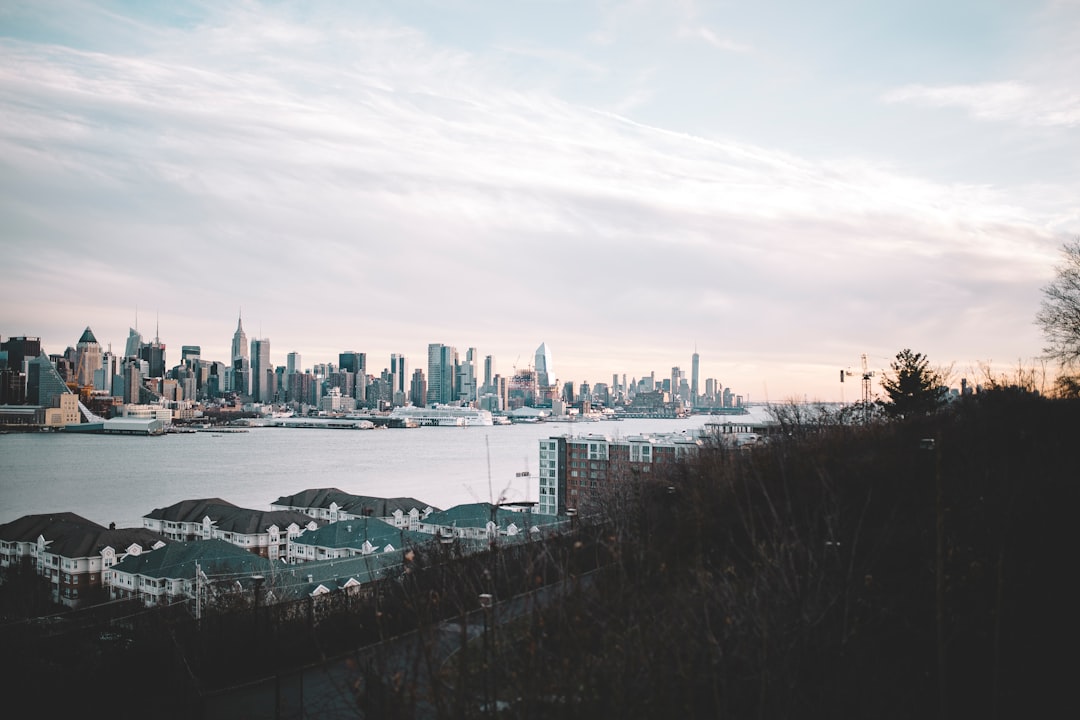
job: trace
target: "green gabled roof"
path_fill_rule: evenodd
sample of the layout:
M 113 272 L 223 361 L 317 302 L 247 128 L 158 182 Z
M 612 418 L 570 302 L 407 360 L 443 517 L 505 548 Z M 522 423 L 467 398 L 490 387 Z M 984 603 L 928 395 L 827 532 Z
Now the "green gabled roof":
M 332 503 L 336 503 L 339 508 L 349 514 L 360 516 L 371 515 L 379 517 L 388 517 L 398 510 L 407 515 L 414 508 L 422 513 L 426 508 L 439 509 L 417 499 L 409 497 L 388 498 L 350 494 L 337 488 L 314 488 L 302 491 L 293 495 L 279 497 L 272 505 L 279 506 L 328 509 Z
M 271 572 L 273 564 L 268 560 L 222 540 L 172 542 L 157 550 L 127 557 L 112 568 L 117 571 L 157 578 L 195 578 L 195 564 L 199 563 L 199 569 L 208 576 L 227 574 L 247 575 L 256 573 L 265 575 Z
M 320 547 L 361 549 L 366 541 L 370 541 L 372 545 L 378 548 L 384 547 L 389 544 L 400 550 L 405 544 L 416 544 L 430 541 L 432 536 L 398 528 L 377 518 L 368 517 L 359 519 L 338 521 L 313 531 L 307 531 L 293 540 L 294 543 Z
M 468 528 L 485 528 L 491 519 L 492 503 L 481 502 L 455 506 L 447 510 L 433 513 L 423 520 L 424 523 L 440 526 Z M 531 512 L 527 515 L 523 512 L 518 512 L 495 506 L 497 527 L 505 528 L 512 524 L 524 530 L 526 526 L 542 526 L 559 521 L 555 516 L 543 515 Z
M 320 585 L 331 591 L 342 590 L 352 578 L 362 585 L 381 579 L 400 571 L 400 567 L 405 561 L 405 553 L 399 549 L 391 552 L 291 565 L 276 572 L 271 590 L 280 599 L 286 599 L 310 596 Z
M 98 342 L 96 338 L 88 325 L 78 341 L 79 344 L 86 343 L 92 343 L 97 344 Z

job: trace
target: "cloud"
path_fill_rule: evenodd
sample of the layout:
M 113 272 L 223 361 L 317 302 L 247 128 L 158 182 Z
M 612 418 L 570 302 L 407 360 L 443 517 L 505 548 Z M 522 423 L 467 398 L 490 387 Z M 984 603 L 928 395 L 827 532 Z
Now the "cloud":
M 0 205 L 11 295 L 35 298 L 45 278 L 63 288 L 93 288 L 116 308 L 115 330 L 63 299 L 40 311 L 29 302 L 0 309 L 4 332 L 33 316 L 41 326 L 23 332 L 62 339 L 90 324 L 101 337 L 121 342 L 134 305 L 162 308 L 163 329 L 205 349 L 228 342 L 238 305 L 280 348 L 298 349 L 310 363 L 350 346 L 378 357 L 401 351 L 419 359 L 428 341 L 477 346 L 508 361 L 547 340 L 570 379 L 603 379 L 612 371 L 663 373 L 697 341 L 703 355 L 771 375 L 773 392 L 782 392 L 781 367 L 831 365 L 839 352 L 934 341 L 937 353 L 959 353 L 957 318 L 980 318 L 982 337 L 1016 339 L 1015 323 L 1052 264 L 1057 231 L 1075 221 L 1074 194 L 1060 187 L 1039 204 L 1014 188 L 932 180 L 867 159 L 813 159 L 752 143 L 668 131 L 555 95 L 556 82 L 521 85 L 505 45 L 471 52 L 438 44 L 416 29 L 359 15 L 294 17 L 287 8 L 216 12 L 192 26 L 161 28 L 135 50 L 120 41 L 112 49 L 0 39 Z M 574 65 L 579 56 L 536 47 L 527 55 Z M 645 74 L 635 84 L 644 88 L 664 81 Z M 695 36 L 715 45 L 718 38 L 700 27 Z M 1019 102 L 1004 89 L 998 109 Z M 925 95 L 900 93 L 890 101 L 915 101 Z
M 734 53 L 747 53 L 752 51 L 753 47 L 744 43 L 736 42 L 730 39 L 718 36 L 714 31 L 707 27 L 702 25 L 685 26 L 680 29 L 679 33 L 680 37 L 700 39 L 704 41 L 711 46 L 722 51 Z
M 928 86 L 920 85 L 908 85 L 890 91 L 883 96 L 884 101 L 890 103 L 914 103 L 937 107 L 958 107 L 964 109 L 978 120 L 1016 122 L 1026 125 L 1075 127 L 1080 124 L 1080 92 L 1071 89 L 1055 90 L 1014 81 L 962 85 Z

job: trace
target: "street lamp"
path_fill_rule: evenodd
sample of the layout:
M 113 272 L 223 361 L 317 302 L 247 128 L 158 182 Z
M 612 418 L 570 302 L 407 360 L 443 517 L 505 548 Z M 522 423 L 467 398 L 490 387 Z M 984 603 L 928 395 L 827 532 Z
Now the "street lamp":
M 483 650 L 484 656 L 482 667 L 485 712 L 490 713 L 492 698 L 494 694 L 494 683 L 489 679 L 491 661 L 490 656 L 489 625 L 488 616 L 494 606 L 494 596 L 489 593 L 481 593 L 478 598 L 483 612 L 484 622 Z
M 255 574 L 250 577 L 254 585 L 254 602 L 255 630 L 258 634 L 259 624 L 259 613 L 260 597 L 262 584 L 265 578 L 260 574 Z

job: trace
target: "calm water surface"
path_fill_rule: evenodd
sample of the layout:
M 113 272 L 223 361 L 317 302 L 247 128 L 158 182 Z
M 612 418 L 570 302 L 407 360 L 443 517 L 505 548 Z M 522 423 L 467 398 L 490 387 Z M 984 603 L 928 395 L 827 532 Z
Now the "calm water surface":
M 266 509 L 279 497 L 315 487 L 336 487 L 350 493 L 389 497 L 411 496 L 443 509 L 457 504 L 495 499 L 518 500 L 537 499 L 538 440 L 552 436 L 594 433 L 623 436 L 647 432 L 695 432 L 709 417 L 697 416 L 682 420 L 633 420 L 593 423 L 551 423 L 480 428 L 426 428 L 359 431 L 306 429 L 254 428 L 245 433 L 214 433 L 175 434 L 155 438 L 54 433 L 0 434 L 0 525 L 26 514 L 71 511 L 105 525 L 115 521 L 118 527 L 140 526 L 143 514 L 184 499 L 218 497 L 243 507 Z M 526 469 L 532 474 L 525 479 L 515 476 Z

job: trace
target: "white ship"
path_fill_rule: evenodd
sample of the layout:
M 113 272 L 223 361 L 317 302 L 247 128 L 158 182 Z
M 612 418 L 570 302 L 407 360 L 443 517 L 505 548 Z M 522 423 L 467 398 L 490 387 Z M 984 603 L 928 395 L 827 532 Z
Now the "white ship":
M 390 414 L 390 418 L 397 418 L 407 421 L 412 421 L 422 426 L 457 426 L 461 427 L 480 426 L 493 426 L 493 418 L 490 411 L 468 407 L 439 405 L 428 408 L 424 408 L 411 406 L 395 408 Z

